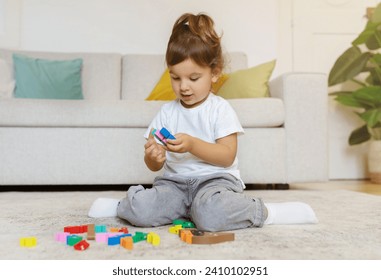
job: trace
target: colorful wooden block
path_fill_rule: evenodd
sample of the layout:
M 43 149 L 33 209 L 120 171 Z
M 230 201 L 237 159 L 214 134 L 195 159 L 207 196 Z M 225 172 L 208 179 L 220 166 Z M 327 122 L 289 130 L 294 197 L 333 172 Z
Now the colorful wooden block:
M 128 233 L 128 231 L 127 227 L 123 227 L 119 229 L 119 232 L 122 232 L 126 234 Z
M 149 232 L 147 236 L 147 242 L 153 244 L 151 245 L 158 246 L 160 243 L 160 237 L 157 233 L 151 232 Z
M 166 139 L 172 139 L 172 140 L 176 139 L 167 129 L 163 127 L 160 131 L 160 134 Z
M 130 234 L 123 234 L 117 233 L 119 234 L 112 235 L 108 237 L 108 241 L 107 242 L 109 246 L 115 245 L 119 245 L 120 243 L 121 238 L 127 237 L 132 235 Z
M 70 235 L 68 236 L 67 237 L 67 245 L 72 246 L 73 246 L 79 242 L 82 241 L 83 237 L 78 235 Z
M 37 244 L 37 238 L 35 237 L 24 237 L 20 238 L 20 246 L 23 247 L 35 247 Z
M 95 225 L 95 233 L 98 233 L 107 232 L 107 230 L 106 225 Z
M 68 226 L 64 227 L 64 232 L 67 232 L 71 234 L 75 234 L 87 232 L 87 225 L 81 225 L 79 226 Z
M 182 229 L 182 225 L 176 225 L 174 226 L 173 226 L 169 228 L 169 232 L 173 234 L 177 234 L 177 235 L 179 234 L 179 230 Z
M 141 232 L 135 232 L 135 235 L 131 238 L 133 238 L 133 241 L 134 243 L 142 241 L 147 240 L 147 233 Z
M 87 249 L 90 245 L 86 240 L 83 240 L 77 243 L 73 246 L 75 250 L 77 250 L 82 251 Z
M 87 227 L 87 240 L 95 240 L 95 225 L 93 224 L 88 224 Z
M 183 229 L 184 228 L 195 228 L 195 224 L 193 222 L 181 219 L 177 219 L 172 221 L 173 225 L 181 225 Z
M 122 237 L 120 240 L 120 242 L 121 246 L 125 248 L 125 249 L 132 250 L 133 248 L 133 238 L 130 236 L 126 236 L 128 237 Z
M 190 244 L 213 244 L 230 241 L 234 241 L 235 236 L 234 233 L 224 232 L 206 232 L 200 231 L 196 229 L 181 229 L 179 234 L 182 241 L 183 241 Z
M 96 242 L 101 242 L 106 243 L 108 239 L 108 233 L 104 232 L 100 233 L 96 233 L 95 238 Z
M 167 139 L 176 139 L 167 129 L 163 127 L 160 131 L 155 129 L 152 131 L 152 135 L 154 135 L 156 139 L 158 139 L 162 144 L 166 145 L 167 141 Z
M 68 232 L 59 232 L 55 234 L 55 240 L 59 242 L 66 243 L 67 241 L 67 236 L 70 235 Z

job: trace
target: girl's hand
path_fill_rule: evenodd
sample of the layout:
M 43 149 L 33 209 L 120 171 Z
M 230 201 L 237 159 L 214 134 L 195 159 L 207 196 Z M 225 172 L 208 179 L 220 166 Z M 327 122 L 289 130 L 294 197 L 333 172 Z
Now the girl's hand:
M 149 137 L 145 145 L 144 144 L 145 151 L 145 155 L 144 159 L 147 166 L 147 167 L 153 171 L 157 171 L 161 169 L 164 164 L 166 160 L 166 148 L 161 145 L 158 144 L 154 138 L 154 136 L 150 133 Z
M 192 149 L 194 144 L 194 140 L 195 138 L 187 134 L 181 133 L 175 135 L 176 140 L 171 140 L 167 139 L 167 150 L 171 152 L 182 153 L 191 152 Z

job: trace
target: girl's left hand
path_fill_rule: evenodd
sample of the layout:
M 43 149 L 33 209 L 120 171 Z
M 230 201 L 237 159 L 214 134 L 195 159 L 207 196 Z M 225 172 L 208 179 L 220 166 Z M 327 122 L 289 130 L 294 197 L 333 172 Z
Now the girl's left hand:
M 182 153 L 191 152 L 194 142 L 194 138 L 191 136 L 187 134 L 181 133 L 175 135 L 176 140 L 171 140 L 167 139 L 167 150 L 171 152 Z

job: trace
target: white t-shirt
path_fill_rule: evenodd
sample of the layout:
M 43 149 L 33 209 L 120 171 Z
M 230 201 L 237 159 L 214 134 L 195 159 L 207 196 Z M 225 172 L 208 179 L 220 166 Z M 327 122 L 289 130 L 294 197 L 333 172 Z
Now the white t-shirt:
M 244 131 L 235 112 L 228 102 L 224 99 L 211 93 L 205 101 L 197 107 L 188 109 L 182 106 L 179 100 L 172 101 L 163 105 L 161 109 L 151 123 L 144 136 L 147 139 L 152 128 L 160 130 L 163 126 L 167 129 L 174 135 L 177 133 L 184 133 L 203 140 L 210 143 L 216 143 L 216 140 L 234 133 L 243 134 Z M 202 160 L 189 153 L 179 153 L 167 152 L 166 157 L 166 161 L 164 167 L 166 176 L 179 175 L 186 177 L 194 177 L 214 174 L 220 172 L 229 173 L 241 180 L 238 168 L 238 161 L 236 157 L 231 166 L 227 168 L 213 165 Z

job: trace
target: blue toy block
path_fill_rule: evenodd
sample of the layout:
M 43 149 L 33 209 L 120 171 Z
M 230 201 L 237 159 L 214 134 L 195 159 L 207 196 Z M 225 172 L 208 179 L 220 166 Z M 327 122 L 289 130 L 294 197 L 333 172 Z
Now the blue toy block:
M 121 238 L 128 237 L 126 236 L 131 236 L 131 234 L 120 234 L 122 235 L 117 235 L 108 237 L 108 245 L 112 246 L 113 245 L 119 245 L 120 243 Z
M 160 131 L 161 135 L 165 136 L 164 137 L 164 138 L 169 139 L 175 140 L 176 139 L 167 129 L 163 127 Z

